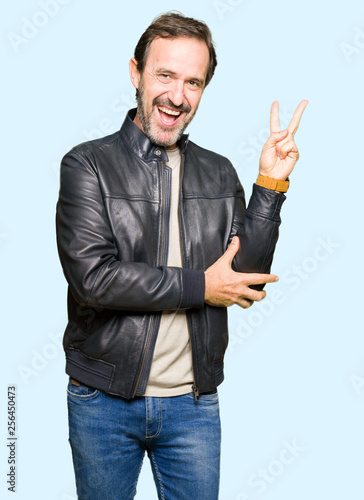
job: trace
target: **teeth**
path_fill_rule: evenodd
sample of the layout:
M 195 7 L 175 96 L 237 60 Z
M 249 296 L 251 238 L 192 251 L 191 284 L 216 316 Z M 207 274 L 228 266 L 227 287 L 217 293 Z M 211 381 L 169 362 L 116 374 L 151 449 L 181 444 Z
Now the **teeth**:
M 163 107 L 159 107 L 158 109 L 163 112 L 167 114 L 175 116 L 179 116 L 180 114 L 180 112 L 171 110 L 167 108 Z

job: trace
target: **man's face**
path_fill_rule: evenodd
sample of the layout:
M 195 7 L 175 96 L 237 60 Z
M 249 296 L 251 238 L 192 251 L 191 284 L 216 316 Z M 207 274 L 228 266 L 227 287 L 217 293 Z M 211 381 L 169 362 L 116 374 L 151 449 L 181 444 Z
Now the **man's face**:
M 138 91 L 138 108 L 137 115 L 134 121 L 153 142 L 169 149 L 176 147 L 177 142 L 192 119 L 198 107 L 204 87 L 209 63 L 209 52 L 206 44 L 202 41 L 192 38 L 181 37 L 172 39 L 157 38 L 152 41 L 142 75 L 137 71 L 135 58 L 131 60 L 130 65 L 131 78 Z

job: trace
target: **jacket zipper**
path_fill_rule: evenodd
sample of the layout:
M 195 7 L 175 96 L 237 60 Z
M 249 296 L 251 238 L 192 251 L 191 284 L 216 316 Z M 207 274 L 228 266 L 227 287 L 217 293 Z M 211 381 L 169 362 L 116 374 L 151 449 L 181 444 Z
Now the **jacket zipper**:
M 180 244 L 181 248 L 182 262 L 183 266 L 185 266 L 185 256 L 183 236 L 183 231 L 184 225 L 182 219 L 183 219 L 182 215 L 181 202 L 182 182 L 184 174 L 184 166 L 185 156 L 183 152 L 182 155 L 180 181 L 179 198 L 178 203 L 180 231 Z M 191 331 L 190 322 L 186 311 L 188 329 L 190 340 L 192 356 L 192 363 L 193 377 L 194 381 L 191 387 L 196 401 L 199 401 L 199 390 L 196 384 L 195 379 L 196 381 L 195 372 L 196 374 L 195 365 L 194 346 Z
M 152 339 L 156 338 L 156 334 L 159 327 L 160 321 L 160 315 L 157 319 L 155 316 L 152 316 L 150 324 L 148 331 L 148 336 L 138 377 L 133 394 L 133 398 L 137 394 L 138 388 L 142 378 L 144 371 L 146 360 L 152 356 L 148 356 Z M 165 182 L 164 178 L 165 174 L 164 169 L 165 163 L 161 161 L 161 196 L 162 200 L 161 217 L 160 245 L 158 260 L 158 265 L 162 265 L 163 257 L 164 241 L 165 197 Z M 152 362 L 152 359 L 149 361 Z M 144 392 L 146 387 L 144 388 Z

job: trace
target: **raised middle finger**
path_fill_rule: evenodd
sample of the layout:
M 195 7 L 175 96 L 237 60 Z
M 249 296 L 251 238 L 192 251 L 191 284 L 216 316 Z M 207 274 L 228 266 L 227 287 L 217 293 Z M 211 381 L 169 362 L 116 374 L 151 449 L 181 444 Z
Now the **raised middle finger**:
M 300 103 L 297 107 L 291 120 L 287 128 L 288 131 L 294 136 L 297 131 L 302 115 L 308 103 L 307 99 L 300 102 Z

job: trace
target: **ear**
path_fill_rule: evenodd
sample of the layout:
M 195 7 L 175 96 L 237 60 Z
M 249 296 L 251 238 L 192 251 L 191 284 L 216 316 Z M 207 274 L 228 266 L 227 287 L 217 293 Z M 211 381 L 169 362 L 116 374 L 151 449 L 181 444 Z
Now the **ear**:
M 138 69 L 137 68 L 138 64 L 135 58 L 132 58 L 129 63 L 129 67 L 130 77 L 133 84 L 136 89 L 140 88 L 139 87 L 140 79 L 140 73 Z

